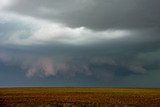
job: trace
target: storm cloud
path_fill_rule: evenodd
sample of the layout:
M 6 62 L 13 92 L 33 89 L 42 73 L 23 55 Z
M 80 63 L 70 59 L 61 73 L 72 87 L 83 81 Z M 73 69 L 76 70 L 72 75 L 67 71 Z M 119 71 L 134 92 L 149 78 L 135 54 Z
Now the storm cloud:
M 67 0 L 69 1 L 61 0 L 58 1 L 54 0 L 47 0 L 45 1 L 41 0 L 38 2 L 35 0 L 21 0 L 15 4 L 11 9 L 12 9 L 19 13 L 32 15 L 36 17 L 44 18 L 49 20 L 61 22 L 73 27 L 79 27 L 84 26 L 92 29 L 105 30 L 109 28 L 118 28 L 123 29 L 121 28 L 130 29 L 148 28 L 153 27 L 159 27 L 159 21 L 160 15 L 158 14 L 159 12 L 159 1 L 155 0 L 149 1 L 151 0 L 140 0 L 142 1 L 136 0 L 120 0 L 122 1 L 116 0 Z
M 160 67 L 160 61 L 159 57 L 160 51 L 160 14 L 159 1 L 155 0 L 150 1 L 150 0 L 104 0 L 61 0 L 58 1 L 54 0 L 38 0 L 40 1 L 32 0 L 0 0 L 1 4 L 0 9 L 0 74 L 6 76 L 6 78 L 11 74 L 9 71 L 15 72 L 14 78 L 24 74 L 24 79 L 20 78 L 27 85 L 32 85 L 36 83 L 31 80 L 33 79 L 37 79 L 36 84 L 43 85 L 56 85 L 54 81 L 62 83 L 58 85 L 101 86 L 132 86 L 159 87 L 157 74 L 159 74 Z M 11 81 L 13 80 L 7 80 L 2 77 L 2 81 Z M 12 85 L 17 84 L 16 81 Z M 44 80 L 47 84 L 43 84 Z M 147 83 L 143 84 L 144 80 Z M 0 82 L 1 85 L 5 83 Z

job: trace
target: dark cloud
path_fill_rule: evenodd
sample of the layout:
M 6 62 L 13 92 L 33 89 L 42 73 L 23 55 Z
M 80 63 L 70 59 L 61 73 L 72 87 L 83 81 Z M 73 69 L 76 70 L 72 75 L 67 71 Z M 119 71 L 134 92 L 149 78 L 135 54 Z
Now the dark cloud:
M 0 78 L 3 75 L 8 78 L 12 78 L 17 84 L 21 85 L 20 80 L 23 80 L 23 84 L 56 85 L 58 83 L 63 85 L 110 86 L 145 86 L 149 87 L 151 86 L 158 87 L 158 76 L 160 68 L 160 61 L 159 57 L 160 51 L 160 28 L 159 1 L 155 0 L 133 0 L 88 0 L 38 0 L 15 0 L 15 2 L 4 10 L 0 10 L 0 67 Z M 0 80 L 5 82 L 0 84 L 9 84 L 3 76 Z M 24 78 L 15 79 L 20 75 Z M 8 76 L 12 74 L 15 77 Z M 142 83 L 146 81 L 146 84 Z M 14 85 L 15 83 L 10 83 Z
M 136 0 L 120 0 L 122 1 L 116 0 L 97 0 L 99 1 L 93 0 L 67 0 L 69 1 L 61 0 L 57 1 L 53 0 L 40 1 L 32 0 L 33 1 L 27 0 L 21 0 L 16 3 L 18 4 L 11 8 L 12 10 L 23 14 L 27 14 L 32 15 L 36 17 L 43 18 L 64 23 L 70 26 L 75 27 L 79 27 L 84 26 L 93 29 L 106 30 L 104 29 L 115 28 L 134 29 L 145 28 L 160 27 L 159 22 L 160 24 L 159 6 L 160 2 L 156 0 L 140 0 L 142 1 Z

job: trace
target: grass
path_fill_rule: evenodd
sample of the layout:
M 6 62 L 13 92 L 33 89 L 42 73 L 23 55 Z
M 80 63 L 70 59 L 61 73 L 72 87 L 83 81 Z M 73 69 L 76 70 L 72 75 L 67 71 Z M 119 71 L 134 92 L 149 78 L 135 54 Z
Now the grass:
M 35 88 L 1 88 L 0 91 L 0 107 L 28 107 L 32 106 L 33 107 L 160 107 L 160 89 L 153 89 L 147 88 L 149 89 L 137 88 L 93 88 L 87 87 L 83 88 L 79 87 L 37 87 Z

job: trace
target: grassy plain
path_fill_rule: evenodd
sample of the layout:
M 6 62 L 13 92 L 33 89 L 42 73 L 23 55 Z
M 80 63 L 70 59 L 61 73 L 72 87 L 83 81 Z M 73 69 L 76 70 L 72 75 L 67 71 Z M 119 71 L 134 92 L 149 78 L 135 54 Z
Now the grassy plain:
M 160 89 L 153 89 L 147 88 L 149 89 L 137 88 L 102 88 L 76 87 L 37 87 L 35 88 L 0 88 L 0 107 L 160 107 Z

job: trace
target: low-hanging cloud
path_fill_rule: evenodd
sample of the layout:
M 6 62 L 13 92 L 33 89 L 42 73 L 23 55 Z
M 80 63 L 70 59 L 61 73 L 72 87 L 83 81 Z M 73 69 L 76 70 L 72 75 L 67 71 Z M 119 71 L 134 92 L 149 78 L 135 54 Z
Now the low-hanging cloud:
M 54 79 L 58 81 L 75 83 L 79 84 L 82 82 L 89 84 L 94 83 L 99 86 L 111 84 L 112 85 L 121 86 L 123 85 L 128 86 L 131 84 L 139 84 L 144 85 L 141 81 L 147 81 L 147 85 L 152 86 L 153 81 L 156 85 L 158 78 L 160 62 L 159 56 L 160 44 L 160 33 L 159 26 L 160 19 L 159 10 L 159 1 L 155 0 L 133 0 L 97 0 L 58 0 L 60 1 L 52 0 L 39 1 L 35 0 L 0 0 L 1 2 L 0 7 L 0 73 L 6 76 L 12 74 L 20 74 L 20 72 L 26 76 L 28 81 L 37 78 L 40 82 L 45 78 L 47 82 Z

